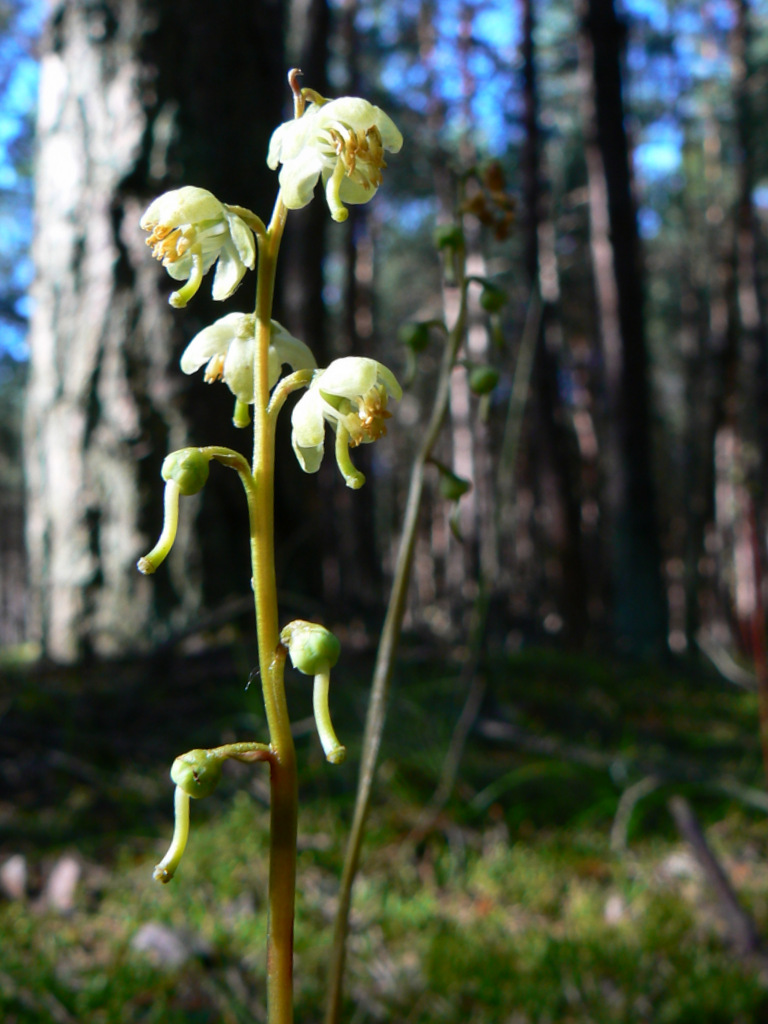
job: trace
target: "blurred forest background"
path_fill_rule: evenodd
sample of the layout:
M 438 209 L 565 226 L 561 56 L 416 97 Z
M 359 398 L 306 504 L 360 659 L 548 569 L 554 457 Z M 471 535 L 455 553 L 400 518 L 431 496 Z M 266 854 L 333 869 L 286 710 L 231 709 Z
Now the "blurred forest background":
M 285 68 L 301 65 L 306 83 L 322 92 L 370 94 L 400 123 L 408 144 L 389 169 L 380 203 L 356 209 L 344 227 L 332 226 L 319 202 L 293 217 L 279 292 L 280 317 L 325 360 L 352 352 L 376 356 L 409 381 L 387 444 L 361 452 L 372 485 L 354 497 L 339 487 L 329 464 L 317 480 L 303 478 L 283 445 L 279 485 L 280 576 L 289 604 L 303 594 L 366 628 L 379 621 L 412 449 L 423 425 L 440 344 L 415 357 L 398 339 L 402 323 L 441 315 L 440 263 L 432 241 L 435 225 L 451 217 L 458 177 L 495 162 L 517 202 L 516 223 L 500 238 L 469 214 L 472 272 L 498 283 L 507 299 L 491 326 L 476 303 L 467 359 L 497 368 L 500 382 L 489 397 L 475 399 L 457 368 L 440 461 L 474 484 L 455 515 L 433 474 L 422 517 L 408 626 L 441 637 L 461 637 L 477 594 L 487 597 L 492 638 L 512 649 L 531 639 L 638 654 L 707 652 L 724 664 L 732 657 L 752 659 L 761 641 L 766 524 L 766 218 L 768 214 L 768 151 L 764 140 L 766 9 L 760 2 L 671 3 L 473 3 L 252 3 L 246 13 L 227 5 L 54 3 L 47 18 L 33 5 L 7 3 L 3 10 L 2 349 L 3 515 L 0 641 L 30 641 L 55 661 L 128 654 L 234 614 L 249 597 L 237 480 L 217 478 L 185 523 L 168 571 L 149 582 L 134 572 L 135 559 L 152 544 L 160 519 L 159 465 L 167 450 L 191 443 L 240 443 L 228 426 L 227 394 L 179 374 L 176 359 L 190 337 L 215 315 L 209 302 L 172 317 L 164 302 L 168 283 L 146 257 L 137 217 L 155 194 L 190 181 L 267 214 L 276 188 L 263 160 L 270 132 L 288 113 Z M 246 287 L 226 308 L 247 306 Z M 35 116 L 33 84 L 39 75 L 40 103 Z M 35 233 L 29 252 L 33 193 Z
M 271 131 L 291 114 L 287 69 L 324 95 L 364 95 L 390 113 L 406 139 L 374 201 L 335 225 L 321 199 L 289 218 L 278 287 L 277 318 L 326 362 L 354 352 L 390 365 L 406 387 L 385 440 L 353 452 L 368 481 L 360 492 L 346 489 L 331 458 L 314 478 L 299 471 L 283 416 L 277 473 L 278 579 L 282 615 L 321 618 L 343 638 L 346 693 L 338 725 L 355 763 L 371 661 L 387 598 L 412 458 L 429 415 L 442 348 L 439 330 L 424 348 L 407 325 L 443 318 L 448 300 L 435 233 L 462 205 L 470 274 L 499 290 L 491 313 L 473 284 L 465 361 L 453 371 L 449 416 L 427 477 L 392 713 L 398 723 L 385 750 L 372 844 L 349 966 L 355 1022 L 763 1021 L 767 1010 L 758 930 L 768 934 L 768 836 L 757 702 L 764 706 L 763 755 L 768 766 L 768 669 L 765 616 L 768 521 L 768 8 L 766 0 L 261 0 L 0 0 L 0 779 L 0 851 L 27 858 L 19 894 L 38 893 L 35 913 L 1 913 L 0 1005 L 10 1021 L 257 1020 L 263 984 L 250 954 L 265 870 L 262 841 L 238 853 L 247 816 L 265 800 L 258 779 L 217 801 L 182 903 L 144 892 L 144 874 L 170 818 L 164 766 L 181 748 L 259 727 L 254 694 L 241 692 L 254 658 L 245 512 L 236 474 L 214 472 L 203 494 L 184 501 L 178 543 L 151 580 L 134 569 L 161 529 L 163 456 L 186 445 L 249 443 L 231 425 L 231 394 L 180 373 L 177 359 L 192 336 L 223 313 L 251 308 L 251 282 L 222 306 L 210 301 L 208 281 L 186 311 L 169 309 L 170 279 L 150 258 L 137 222 L 153 196 L 188 183 L 268 217 L 278 183 L 264 161 Z M 316 1021 L 324 978 L 325 935 L 355 780 L 304 751 L 298 1001 Z M 705 915 L 696 864 L 672 865 L 666 799 L 679 791 L 698 797 L 713 841 L 757 924 L 740 915 L 726 878 L 724 928 Z M 208 953 L 182 955 L 178 986 L 136 969 L 124 953 L 148 917 L 178 926 L 180 915 L 206 935 Z M 34 914 L 73 910 L 47 893 L 62 851 L 75 846 L 87 869 L 81 916 L 42 930 Z M 633 828 L 649 826 L 668 844 L 626 856 Z M 492 366 L 499 380 L 488 395 L 472 392 L 472 370 Z M 135 859 L 106 878 L 97 865 L 114 864 L 116 833 Z M 446 469 L 473 485 L 458 501 L 446 492 Z M 675 822 L 691 844 L 703 833 L 676 805 Z M 513 222 L 488 197 L 502 189 L 515 200 Z M 729 933 L 744 970 L 719 954 Z M 298 686 L 290 701 L 311 714 Z

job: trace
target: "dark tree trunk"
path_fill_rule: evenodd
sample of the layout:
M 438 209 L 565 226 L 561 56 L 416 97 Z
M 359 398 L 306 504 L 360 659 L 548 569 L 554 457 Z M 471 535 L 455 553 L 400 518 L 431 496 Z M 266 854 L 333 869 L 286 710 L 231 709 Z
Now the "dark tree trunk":
M 165 300 L 171 281 L 150 258 L 137 222 L 147 203 L 160 192 L 189 183 L 208 188 L 223 200 L 269 211 L 277 185 L 264 163 L 268 134 L 279 121 L 286 87 L 282 62 L 281 4 L 264 0 L 244 5 L 237 0 L 104 0 L 100 3 L 70 0 L 53 4 L 42 57 L 34 253 L 36 268 L 26 429 L 28 525 L 34 633 L 48 656 L 61 660 L 134 651 L 189 618 L 205 595 L 216 598 L 231 589 L 233 577 L 247 591 L 247 544 L 230 540 L 245 534 L 243 497 L 225 473 L 210 486 L 200 504 L 190 499 L 182 509 L 183 531 L 166 571 L 147 581 L 137 574 L 134 561 L 152 545 L 161 525 L 160 463 L 168 450 L 190 443 L 243 444 L 227 428 L 232 406 L 225 388 L 206 389 L 201 380 L 184 379 L 174 362 L 190 335 L 228 310 L 252 308 L 251 286 L 224 308 L 207 300 L 209 280 L 189 310 L 173 314 Z M 201 507 L 203 527 L 193 542 L 190 528 L 196 507 Z
M 561 596 L 566 638 L 577 646 L 584 642 L 587 629 L 588 590 L 581 547 L 580 506 L 574 456 L 574 436 L 566 427 L 564 410 L 558 387 L 558 349 L 562 338 L 556 311 L 550 294 L 542 294 L 544 303 L 536 349 L 533 380 L 535 427 L 532 440 L 538 452 L 534 457 L 542 472 L 550 476 L 553 484 L 550 491 L 556 505 L 552 519 L 559 527 L 555 540 L 562 578 Z M 534 38 L 535 25 L 533 0 L 523 0 L 523 37 L 522 41 L 524 122 L 525 134 L 521 163 L 525 265 L 528 282 L 532 290 L 547 291 L 540 287 L 540 266 L 539 233 L 545 213 L 538 108 L 538 98 Z
M 328 365 L 327 321 L 323 294 L 326 233 L 330 219 L 326 203 L 318 199 L 289 217 L 281 250 L 281 286 L 277 299 L 277 318 L 312 349 L 320 366 Z M 289 417 L 286 413 L 279 424 L 276 470 L 276 518 L 289 542 L 278 550 L 280 574 L 292 592 L 310 593 L 316 597 L 322 592 L 322 564 L 317 555 L 319 538 L 328 535 L 321 525 L 327 513 L 318 493 L 317 479 L 306 477 L 300 470 L 291 450 L 289 432 Z M 291 0 L 286 31 L 287 64 L 302 69 L 301 84 L 328 96 L 327 68 L 330 13 L 327 0 Z M 290 113 L 286 105 L 285 116 Z
M 763 455 L 756 469 L 755 480 L 764 499 L 768 478 L 768 460 L 765 455 L 768 448 L 768 328 L 759 270 L 759 240 L 761 234 L 755 209 L 754 192 L 756 183 L 755 126 L 758 122 L 753 111 L 756 81 L 752 71 L 750 9 L 749 0 L 733 0 L 735 23 L 732 36 L 732 57 L 736 139 L 737 207 L 735 213 L 735 247 L 734 258 L 737 306 L 736 313 L 739 332 L 744 414 L 741 427 L 745 440 L 752 442 Z
M 582 59 L 588 78 L 585 125 L 593 252 L 599 312 L 605 359 L 607 452 L 608 460 L 606 490 L 612 537 L 612 600 L 616 640 L 621 647 L 637 655 L 665 649 L 667 620 L 661 572 L 661 556 L 652 465 L 651 404 L 644 320 L 643 272 L 623 100 L 621 61 L 626 29 L 617 17 L 613 0 L 588 0 L 584 9 Z

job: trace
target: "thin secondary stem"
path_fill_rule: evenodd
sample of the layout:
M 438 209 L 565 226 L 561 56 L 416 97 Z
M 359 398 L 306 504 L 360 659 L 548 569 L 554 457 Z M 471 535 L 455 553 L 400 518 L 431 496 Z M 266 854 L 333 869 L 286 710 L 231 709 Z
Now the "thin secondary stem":
M 352 889 L 357 870 L 365 825 L 386 714 L 386 707 L 395 656 L 399 643 L 413 557 L 426 466 L 436 442 L 448 408 L 451 374 L 464 337 L 467 307 L 467 283 L 462 275 L 459 284 L 461 298 L 457 318 L 447 338 L 431 416 L 412 468 L 401 537 L 390 598 L 378 648 L 364 733 L 356 800 L 340 886 L 331 957 L 329 990 L 324 1024 L 338 1024 L 340 1016 Z M 463 269 L 464 261 L 462 252 L 458 262 Z
M 297 813 L 297 778 L 295 752 L 286 702 L 283 677 L 286 652 L 280 645 L 274 557 L 274 419 L 268 415 L 269 394 L 268 357 L 277 258 L 286 218 L 286 209 L 279 195 L 265 236 L 258 237 L 259 257 L 256 308 L 256 335 L 254 377 L 254 444 L 252 470 L 253 488 L 247 488 L 251 542 L 252 577 L 257 625 L 260 673 L 273 757 L 271 764 L 269 907 L 267 965 L 268 1024 L 293 1024 L 293 930 L 295 895 Z

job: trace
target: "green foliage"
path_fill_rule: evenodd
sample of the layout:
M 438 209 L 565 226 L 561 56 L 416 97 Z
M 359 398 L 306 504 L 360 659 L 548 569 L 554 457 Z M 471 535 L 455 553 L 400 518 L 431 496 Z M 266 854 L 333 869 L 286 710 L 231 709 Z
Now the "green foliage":
M 715 681 L 539 651 L 490 660 L 484 717 L 515 723 L 521 737 L 554 742 L 558 756 L 523 749 L 522 744 L 469 740 L 456 793 L 434 831 L 417 841 L 406 838 L 434 789 L 465 693 L 461 651 L 439 663 L 421 661 L 407 651 L 392 700 L 398 728 L 385 737 L 377 800 L 355 897 L 345 1019 L 362 1024 L 385 1020 L 438 1024 L 522 1023 L 669 1024 L 757 1024 L 765 1019 L 768 1003 L 757 969 L 737 962 L 727 948 L 714 900 L 693 866 L 674 869 L 683 850 L 663 808 L 666 796 L 683 786 L 695 800 L 714 846 L 763 932 L 768 928 L 768 831 L 763 814 L 745 813 L 709 785 L 732 773 L 744 783 L 758 783 L 761 764 L 754 734 L 755 698 L 726 691 Z M 263 1003 L 268 826 L 263 767 L 227 763 L 221 788 L 201 805 L 195 802 L 189 850 L 178 876 L 168 888 L 151 883 L 151 867 L 167 841 L 169 783 L 158 783 L 167 749 L 198 715 L 197 700 L 209 705 L 205 742 L 222 738 L 249 698 L 228 682 L 240 673 L 230 666 L 187 658 L 166 687 L 179 712 L 176 722 L 153 705 L 160 729 L 134 718 L 145 733 L 132 739 L 137 760 L 129 769 L 98 728 L 107 693 L 114 713 L 158 691 L 152 673 L 117 670 L 99 684 L 73 676 L 66 695 L 33 698 L 23 676 L 7 680 L 0 693 L 10 703 L 5 726 L 15 735 L 37 735 L 51 774 L 64 771 L 70 792 L 48 791 L 56 806 L 11 810 L 0 835 L 1 862 L 26 832 L 33 880 L 38 891 L 62 849 L 82 850 L 85 870 L 73 913 L 58 915 L 37 901 L 0 903 L 0 1018 L 9 1024 L 71 1019 L 96 1024 L 250 1022 Z M 313 734 L 296 737 L 303 771 L 297 919 L 297 1020 L 318 1021 L 326 980 L 330 920 L 354 787 L 354 762 L 329 776 Z M 688 772 L 689 782 L 670 783 L 637 809 L 627 855 L 612 853 L 608 833 L 620 792 L 642 768 Z M 339 733 L 352 737 L 364 703 L 365 666 L 343 657 L 338 665 Z M 184 964 L 164 966 L 132 946 L 135 937 L 148 922 L 170 928 L 190 951 Z M 288 698 L 299 719 L 311 709 L 306 684 L 295 678 Z M 132 824 L 116 865 L 104 859 L 114 852 L 114 823 Z M 574 751 L 606 757 L 606 768 L 573 760 Z M 24 824 L 34 819 L 50 827 L 31 834 Z
M 724 948 L 701 881 L 688 878 L 681 884 L 665 873 L 664 864 L 675 843 L 644 842 L 623 862 L 610 854 L 603 834 L 584 831 L 569 836 L 544 832 L 510 843 L 498 827 L 463 834 L 458 846 L 435 837 L 419 855 L 392 828 L 380 831 L 360 880 L 350 959 L 350 998 L 346 1016 L 361 1021 L 416 1020 L 426 1024 L 496 1024 L 515 1011 L 525 1021 L 663 1022 L 713 1021 L 728 1024 L 762 1021 L 768 1002 L 757 972 L 736 963 Z M 264 978 L 258 953 L 265 940 L 263 907 L 258 903 L 266 878 L 266 814 L 241 792 L 226 814 L 195 830 L 195 850 L 174 893 L 148 886 L 145 865 L 125 860 L 98 893 L 98 913 L 94 913 L 95 887 L 86 882 L 87 894 L 69 919 L 11 904 L 0 909 L 0 931 L 4 952 L 0 1006 L 4 1021 L 31 1024 L 55 1004 L 78 1020 L 108 1024 L 154 1021 L 247 1021 L 263 990 Z M 337 879 L 333 861 L 342 848 L 343 828 L 325 812 L 310 811 L 303 820 L 296 952 L 303 968 L 298 979 L 297 1010 L 301 1020 L 316 1020 L 324 986 L 328 915 Z M 193 953 L 182 967 L 164 967 L 132 949 L 131 938 L 149 921 L 161 923 L 189 941 Z M 761 864 L 741 860 L 742 875 L 762 902 L 764 923 L 768 878 Z M 738 821 L 743 840 L 765 846 L 765 828 Z M 616 920 L 607 915 L 607 906 L 618 906 Z

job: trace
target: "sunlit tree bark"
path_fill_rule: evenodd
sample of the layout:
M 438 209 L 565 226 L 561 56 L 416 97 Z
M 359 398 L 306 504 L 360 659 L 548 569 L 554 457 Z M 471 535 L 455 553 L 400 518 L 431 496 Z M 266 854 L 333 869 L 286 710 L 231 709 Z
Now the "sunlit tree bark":
M 215 530 L 204 528 L 202 544 L 182 536 L 167 573 L 150 583 L 135 573 L 135 560 L 153 541 L 161 520 L 159 466 L 167 450 L 189 443 L 227 442 L 219 425 L 227 422 L 224 388 L 212 402 L 197 403 L 202 382 L 183 381 L 173 363 L 190 334 L 227 311 L 201 299 L 191 310 L 172 316 L 165 299 L 170 283 L 150 258 L 137 223 L 151 196 L 188 182 L 207 187 L 226 201 L 255 205 L 275 193 L 263 164 L 268 134 L 279 118 L 283 93 L 281 4 L 267 0 L 242 6 L 237 0 L 106 0 L 100 4 L 70 0 L 52 4 L 44 42 L 41 73 L 36 212 L 34 313 L 30 337 L 30 379 L 26 419 L 28 525 L 34 634 L 49 657 L 69 661 L 90 653 L 109 655 L 136 649 L 186 619 L 199 603 L 201 591 L 217 596 L 228 583 L 233 534 L 225 525 L 241 507 L 236 485 L 226 481 L 203 499 L 203 523 L 217 503 L 224 513 Z

